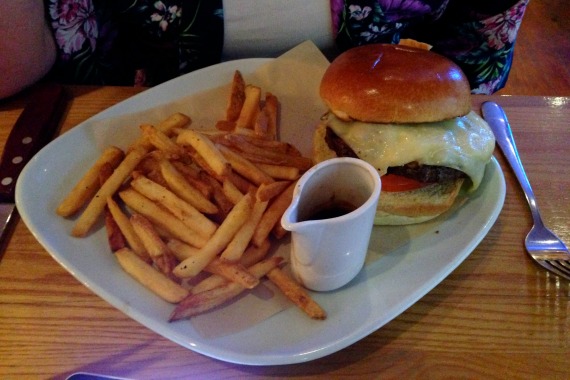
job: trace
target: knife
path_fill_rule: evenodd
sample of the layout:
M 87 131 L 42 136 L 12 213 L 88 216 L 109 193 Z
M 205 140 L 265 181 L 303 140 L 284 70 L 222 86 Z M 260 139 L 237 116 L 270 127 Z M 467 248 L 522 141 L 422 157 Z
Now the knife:
M 0 161 L 0 243 L 1 255 L 11 232 L 11 225 L 17 214 L 15 207 L 15 192 L 16 182 L 21 171 L 32 157 L 36 153 L 50 141 L 58 128 L 60 118 L 63 113 L 65 105 L 65 96 L 63 86 L 53 83 L 40 83 L 30 90 L 31 94 L 28 102 L 13 127 L 6 142 Z

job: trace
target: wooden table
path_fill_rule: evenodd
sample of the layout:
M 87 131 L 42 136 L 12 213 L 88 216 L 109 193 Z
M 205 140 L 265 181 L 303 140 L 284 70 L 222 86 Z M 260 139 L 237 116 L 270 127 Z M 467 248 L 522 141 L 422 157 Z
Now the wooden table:
M 174 378 L 247 378 L 251 377 L 356 378 L 414 378 L 437 377 L 468 378 L 569 378 L 568 355 L 570 351 L 570 287 L 568 282 L 551 275 L 533 263 L 525 253 L 523 240 L 531 225 L 531 218 L 522 192 L 500 153 L 496 152 L 506 177 L 507 193 L 504 207 L 497 221 L 481 244 L 453 273 L 408 310 L 376 332 L 340 352 L 305 364 L 268 367 L 252 367 L 229 364 L 200 355 L 163 338 L 134 321 L 92 293 L 55 262 L 39 244 L 21 221 L 17 224 L 0 263 L 0 378 L 61 378 L 78 371 L 94 372 L 139 379 Z M 570 160 L 567 147 L 570 140 L 570 97 L 474 97 L 474 108 L 478 109 L 482 101 L 492 99 L 503 105 L 511 121 L 522 159 L 535 190 L 545 222 L 570 245 Z M 63 123 L 63 131 L 73 127 L 90 116 L 140 91 L 132 88 L 69 87 L 72 98 Z M 25 102 L 25 94 L 0 104 L 0 149 Z

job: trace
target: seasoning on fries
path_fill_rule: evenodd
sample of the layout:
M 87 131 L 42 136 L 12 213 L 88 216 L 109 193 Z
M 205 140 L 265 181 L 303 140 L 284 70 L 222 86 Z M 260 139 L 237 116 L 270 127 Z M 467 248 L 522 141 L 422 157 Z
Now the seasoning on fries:
M 291 301 L 313 319 L 326 319 L 326 313 L 301 286 L 281 270 L 284 259 L 270 254 L 270 246 L 287 234 L 277 223 L 291 201 L 296 182 L 303 172 L 312 166 L 312 159 L 305 157 L 292 145 L 278 140 L 278 98 L 256 86 L 245 83 L 241 73 L 236 71 L 232 83 L 224 120 L 219 120 L 210 131 L 191 129 L 191 118 L 181 113 L 175 113 L 156 125 L 140 123 L 140 137 L 124 151 L 116 147 L 107 148 L 55 210 L 62 218 L 79 215 L 71 232 L 74 237 L 85 237 L 104 216 L 109 246 L 123 270 L 159 297 L 176 305 L 169 321 L 189 318 L 225 304 L 246 290 L 258 286 L 263 277 L 274 283 Z

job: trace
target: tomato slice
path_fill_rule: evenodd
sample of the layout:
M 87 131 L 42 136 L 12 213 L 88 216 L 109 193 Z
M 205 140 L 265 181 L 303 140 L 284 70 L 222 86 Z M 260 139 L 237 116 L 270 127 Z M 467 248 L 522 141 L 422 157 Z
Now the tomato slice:
M 386 174 L 381 177 L 382 183 L 382 191 L 393 192 L 405 191 L 414 190 L 425 186 L 428 184 L 410 178 L 394 174 Z

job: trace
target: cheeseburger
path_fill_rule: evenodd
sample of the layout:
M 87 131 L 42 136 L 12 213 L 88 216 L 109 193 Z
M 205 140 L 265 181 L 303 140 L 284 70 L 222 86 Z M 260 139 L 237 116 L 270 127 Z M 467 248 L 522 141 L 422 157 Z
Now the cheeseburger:
M 462 188 L 473 192 L 481 183 L 486 165 L 491 158 L 495 142 L 493 134 L 486 122 L 471 110 L 470 86 L 464 74 L 458 66 L 446 58 L 427 50 L 399 45 L 373 44 L 351 49 L 337 57 L 325 72 L 320 87 L 320 95 L 330 111 L 324 115 L 315 133 L 313 144 L 314 161 L 318 162 L 337 156 L 357 157 L 368 162 L 377 168 L 382 179 L 382 191 L 374 224 L 391 224 L 396 225 L 418 223 L 434 218 L 449 209 L 454 203 Z

